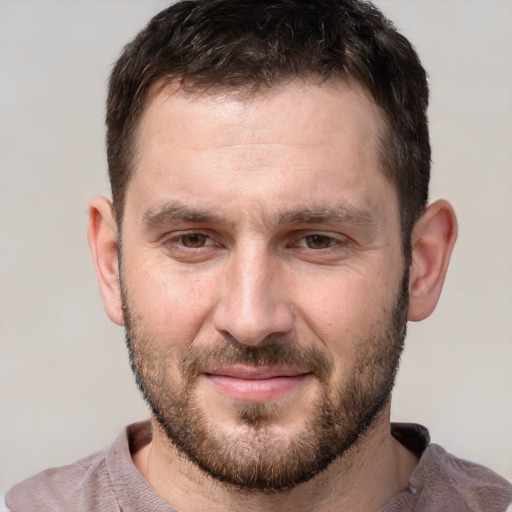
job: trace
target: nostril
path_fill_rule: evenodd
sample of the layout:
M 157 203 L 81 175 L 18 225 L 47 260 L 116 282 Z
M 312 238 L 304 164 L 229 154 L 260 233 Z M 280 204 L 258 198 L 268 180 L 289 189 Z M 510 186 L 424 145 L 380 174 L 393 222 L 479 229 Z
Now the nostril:
M 224 307 L 217 308 L 214 317 L 214 327 L 222 336 L 233 338 L 238 342 L 247 345 L 258 345 L 264 342 L 269 336 L 276 335 L 281 336 L 290 332 L 293 327 L 293 315 L 284 305 L 277 307 L 274 305 L 266 308 L 238 310 Z

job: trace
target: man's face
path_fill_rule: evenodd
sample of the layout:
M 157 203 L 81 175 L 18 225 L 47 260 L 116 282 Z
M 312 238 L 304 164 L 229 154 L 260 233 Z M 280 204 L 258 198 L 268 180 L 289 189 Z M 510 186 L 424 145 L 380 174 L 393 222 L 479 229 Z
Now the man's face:
M 382 124 L 377 107 L 359 87 L 343 83 L 282 85 L 248 98 L 225 95 L 186 95 L 166 88 L 152 99 L 140 125 L 136 171 L 128 186 L 122 233 L 122 261 L 121 276 L 127 333 L 133 366 L 140 385 L 160 425 L 160 433 L 215 478 L 246 488 L 282 489 L 308 479 L 348 449 L 386 409 L 403 341 L 407 303 L 407 273 L 404 269 L 396 192 L 379 169 L 378 138 Z

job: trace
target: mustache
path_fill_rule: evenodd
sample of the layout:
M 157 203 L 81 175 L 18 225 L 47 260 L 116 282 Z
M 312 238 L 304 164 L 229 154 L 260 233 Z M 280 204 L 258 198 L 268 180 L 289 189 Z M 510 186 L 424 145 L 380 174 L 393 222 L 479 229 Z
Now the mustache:
M 334 363 L 332 357 L 317 347 L 301 347 L 294 341 L 273 336 L 260 345 L 250 346 L 242 344 L 233 338 L 227 337 L 220 343 L 213 346 L 190 346 L 185 353 L 181 365 L 181 371 L 185 381 L 190 383 L 202 372 L 208 368 L 241 364 L 252 366 L 285 366 L 300 369 L 301 371 L 314 374 L 321 382 L 327 381 L 333 371 Z

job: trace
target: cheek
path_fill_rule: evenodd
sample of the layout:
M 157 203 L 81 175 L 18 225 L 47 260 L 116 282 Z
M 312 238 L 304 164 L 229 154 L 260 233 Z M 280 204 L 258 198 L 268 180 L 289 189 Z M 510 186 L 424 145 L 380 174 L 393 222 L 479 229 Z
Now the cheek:
M 357 273 L 343 276 L 341 272 L 338 276 L 333 276 L 314 286 L 301 286 L 302 302 L 297 301 L 297 309 L 300 320 L 303 324 L 300 328 L 306 331 L 303 336 L 309 335 L 321 342 L 326 350 L 334 357 L 337 365 L 342 365 L 352 359 L 354 352 L 360 344 L 372 337 L 379 330 L 385 331 L 388 318 L 392 309 L 396 283 L 390 284 L 377 277 L 371 279 Z
M 155 339 L 185 346 L 192 342 L 209 321 L 211 317 L 214 300 L 212 296 L 213 280 L 203 277 L 199 278 L 189 273 L 185 275 L 163 271 L 157 271 L 153 268 L 143 268 L 134 266 L 138 271 L 126 276 L 128 293 L 132 311 L 142 328 Z

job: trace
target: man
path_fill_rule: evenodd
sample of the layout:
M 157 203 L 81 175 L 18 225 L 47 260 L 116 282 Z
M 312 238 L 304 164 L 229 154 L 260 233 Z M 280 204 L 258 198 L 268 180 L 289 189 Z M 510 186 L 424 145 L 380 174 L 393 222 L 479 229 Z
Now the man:
M 418 425 L 390 425 L 390 396 L 403 345 L 407 320 L 420 321 L 432 312 L 440 294 L 456 234 L 456 217 L 447 201 L 427 205 L 430 158 L 426 113 L 428 94 L 425 73 L 412 47 L 373 6 L 353 0 L 295 1 L 207 0 L 177 4 L 157 15 L 123 53 L 112 73 L 107 104 L 107 148 L 113 199 L 95 198 L 90 207 L 89 239 L 107 315 L 125 328 L 132 369 L 152 412 L 151 423 L 132 424 L 110 448 L 73 465 L 47 471 L 13 488 L 6 497 L 11 510 L 304 510 L 383 510 L 504 511 L 512 499 L 512 487 L 489 470 L 454 457 L 429 442 L 427 431 Z

